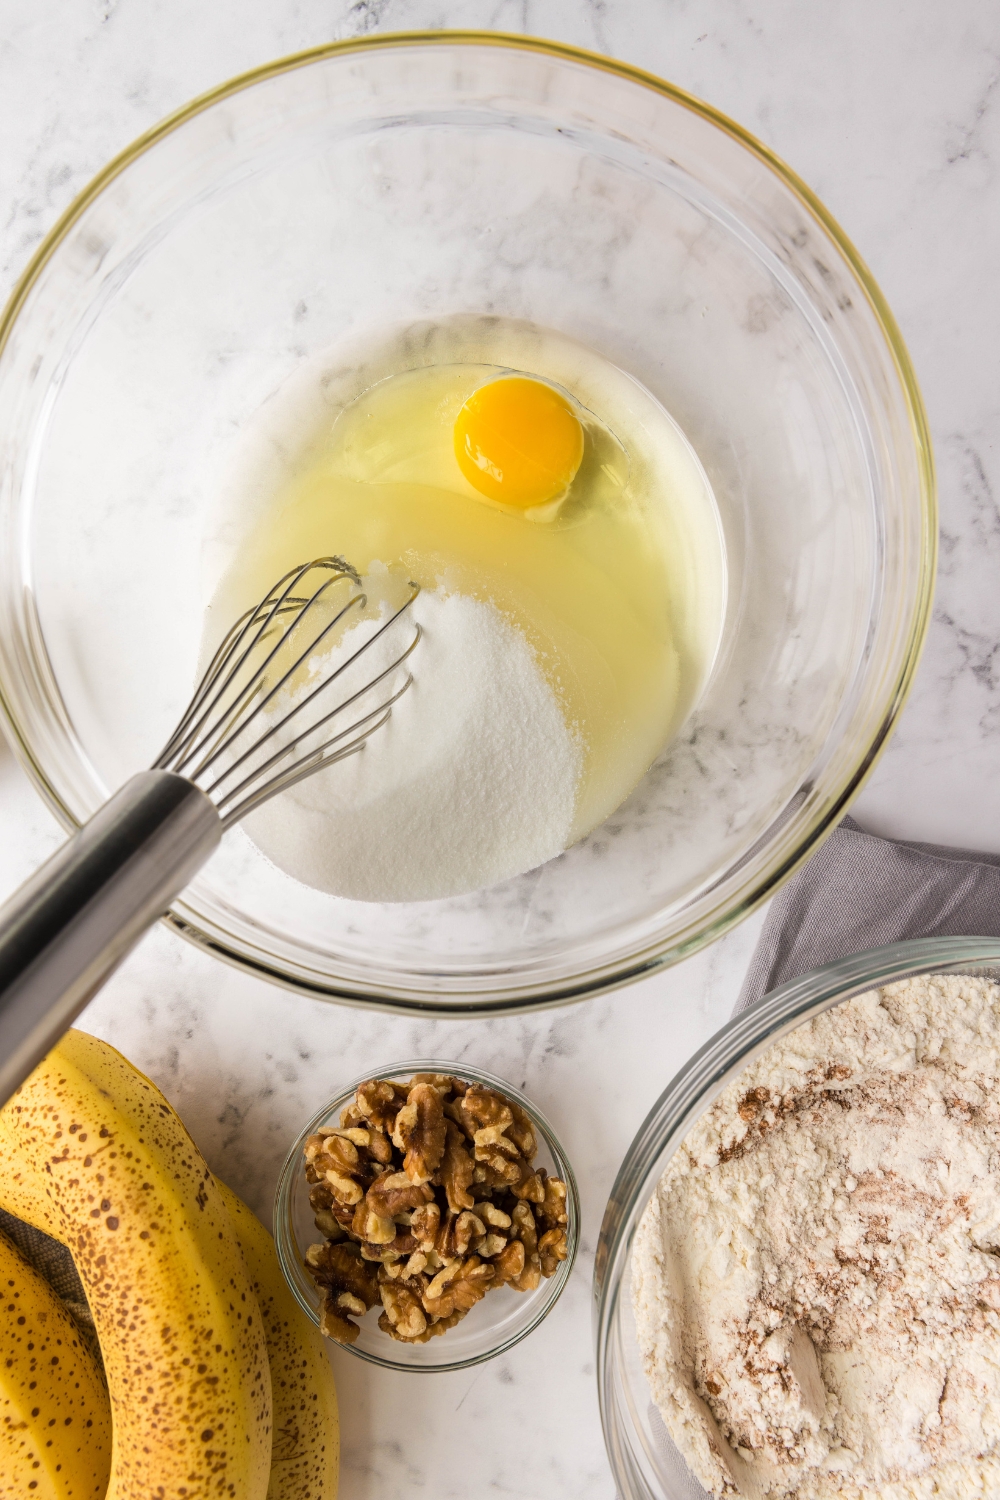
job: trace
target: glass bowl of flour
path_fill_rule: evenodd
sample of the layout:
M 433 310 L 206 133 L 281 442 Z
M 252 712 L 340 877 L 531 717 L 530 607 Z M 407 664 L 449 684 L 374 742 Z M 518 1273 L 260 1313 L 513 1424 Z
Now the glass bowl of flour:
M 1000 945 L 994 939 L 941 938 L 903 942 L 828 965 L 781 987 L 728 1024 L 671 1080 L 627 1152 L 606 1211 L 595 1272 L 599 1394 L 607 1448 L 621 1500 L 701 1500 L 707 1496 L 799 1497 L 803 1500 L 995 1493 L 1000 1483 L 1000 1201 L 995 1162 L 1000 1114 Z
M 363 38 L 280 61 L 217 88 L 136 142 L 85 190 L 36 253 L 0 323 L 0 702 L 13 746 L 63 825 L 77 826 L 164 744 L 196 681 L 207 609 L 283 440 L 259 444 L 241 506 L 219 509 L 246 451 L 302 372 L 321 370 L 312 394 L 333 403 L 378 379 L 378 330 L 412 330 L 395 348 L 417 370 L 442 330 L 464 327 L 548 330 L 536 364 L 518 354 L 515 367 L 579 394 L 574 349 L 606 373 L 637 418 L 626 455 L 634 475 L 644 432 L 668 427 L 713 496 L 726 568 L 716 650 L 677 723 L 652 691 L 642 706 L 667 727 L 622 788 L 623 801 L 581 837 L 573 799 L 574 745 L 545 727 L 549 704 L 526 667 L 510 679 L 511 695 L 478 692 L 511 642 L 441 603 L 438 639 L 460 641 L 471 665 L 444 704 L 511 720 L 511 700 L 526 727 L 523 798 L 501 817 L 493 801 L 463 891 L 424 846 L 460 809 L 438 781 L 376 842 L 352 818 L 368 788 L 354 765 L 315 849 L 275 824 L 234 831 L 168 915 L 174 929 L 222 958 L 312 996 L 416 1013 L 482 1015 L 561 1003 L 629 982 L 710 942 L 768 896 L 837 821 L 893 728 L 913 676 L 928 617 L 936 544 L 933 470 L 920 394 L 891 313 L 851 244 L 804 184 L 740 127 L 672 86 L 629 67 L 529 37 L 433 33 Z M 610 618 L 599 588 L 585 590 L 580 629 Z M 612 593 L 621 618 L 647 608 L 627 581 Z M 624 471 L 612 420 L 600 472 Z M 444 768 L 469 786 L 472 761 L 463 751 Z M 434 714 L 424 750 L 449 750 Z M 636 734 L 621 732 L 621 759 L 638 756 Z M 629 673 L 604 671 L 610 693 Z M 348 550 L 331 534 L 322 555 Z M 600 642 L 581 656 L 599 669 Z M 485 363 L 509 367 L 509 348 Z

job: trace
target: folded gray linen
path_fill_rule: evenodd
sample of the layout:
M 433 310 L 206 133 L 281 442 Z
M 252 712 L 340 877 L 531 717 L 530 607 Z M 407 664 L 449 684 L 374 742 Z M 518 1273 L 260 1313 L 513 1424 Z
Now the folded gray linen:
M 864 832 L 851 818 L 845 818 L 811 859 L 774 897 L 733 1013 L 743 1011 L 780 984 L 837 959 L 907 938 L 939 936 L 1000 937 L 1000 857 L 929 844 L 882 838 Z

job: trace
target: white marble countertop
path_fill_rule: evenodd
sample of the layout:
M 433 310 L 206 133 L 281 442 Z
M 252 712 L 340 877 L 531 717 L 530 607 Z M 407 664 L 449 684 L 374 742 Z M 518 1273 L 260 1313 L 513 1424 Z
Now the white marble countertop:
M 163 115 L 221 79 L 283 53 L 368 31 L 450 26 L 525 30 L 609 53 L 664 75 L 734 116 L 787 160 L 824 199 L 872 267 L 902 327 L 924 390 L 939 464 L 942 522 L 941 576 L 927 650 L 902 725 L 854 812 L 869 829 L 1000 851 L 1000 588 L 1000 9 L 981 0 L 843 0 L 835 6 L 789 0 L 217 0 L 0 0 L 0 298 L 64 206 L 108 158 Z M 507 1356 L 470 1372 L 423 1380 L 383 1374 L 343 1353 L 335 1356 L 343 1411 L 343 1500 L 371 1500 L 393 1492 L 612 1500 L 613 1490 L 599 1428 L 591 1340 L 590 1285 L 596 1236 L 612 1178 L 637 1126 L 678 1064 L 726 1019 L 759 928 L 759 916 L 704 953 L 623 993 L 548 1014 L 482 1023 L 397 1020 L 302 1000 L 217 964 L 161 929 L 151 934 L 80 1021 L 111 1040 L 164 1088 L 216 1171 L 266 1217 L 280 1162 L 301 1123 L 343 1080 L 379 1059 L 421 1054 L 467 1058 L 527 1088 L 557 1125 L 579 1176 L 584 1206 L 583 1248 L 569 1289 L 541 1330 Z M 0 744 L 0 896 L 15 888 L 61 837 L 10 754 Z

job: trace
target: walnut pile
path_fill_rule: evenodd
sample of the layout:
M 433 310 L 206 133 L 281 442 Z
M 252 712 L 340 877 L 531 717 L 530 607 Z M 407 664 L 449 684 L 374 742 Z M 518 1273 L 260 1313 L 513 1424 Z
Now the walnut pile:
M 324 1293 L 321 1331 L 339 1342 L 354 1343 L 360 1331 L 357 1319 L 381 1302 L 380 1328 L 397 1341 L 423 1343 L 453 1327 L 490 1290 L 507 1285 L 519 1291 L 532 1291 L 567 1258 L 566 1184 L 532 1165 L 537 1146 L 531 1121 L 513 1101 L 486 1086 L 444 1075 L 416 1074 L 407 1084 L 376 1078 L 361 1084 L 341 1115 L 339 1127 L 324 1127 L 305 1142 L 304 1157 L 315 1223 L 326 1239 L 308 1248 L 304 1264 Z

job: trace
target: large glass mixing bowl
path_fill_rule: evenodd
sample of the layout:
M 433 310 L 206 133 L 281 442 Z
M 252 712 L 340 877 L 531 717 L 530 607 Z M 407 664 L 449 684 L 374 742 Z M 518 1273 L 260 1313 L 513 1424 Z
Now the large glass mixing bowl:
M 675 1445 L 654 1402 L 644 1370 L 633 1317 L 630 1277 L 632 1248 L 638 1223 L 671 1157 L 716 1098 L 754 1060 L 797 1027 L 855 995 L 920 974 L 969 974 L 1000 981 L 1000 941 L 994 938 L 937 937 L 900 942 L 826 965 L 778 988 L 752 1008 L 734 1017 L 690 1059 L 665 1088 L 629 1147 L 610 1196 L 598 1242 L 594 1279 L 598 1390 L 604 1436 L 619 1500 L 710 1500 Z
M 684 428 L 713 484 L 725 537 L 730 591 L 720 653 L 694 713 L 625 805 L 600 829 L 552 863 L 494 889 L 435 903 L 371 906 L 319 895 L 277 872 L 237 829 L 169 916 L 173 926 L 218 955 L 308 993 L 415 1011 L 478 1014 L 569 1000 L 637 977 L 713 939 L 772 892 L 839 818 L 890 732 L 913 674 L 928 615 L 935 553 L 934 473 L 919 393 L 897 329 L 867 270 L 825 210 L 789 170 L 736 125 L 659 79 L 555 44 L 488 33 L 372 37 L 283 60 L 214 90 L 142 138 L 93 182 L 56 226 L 21 279 L 0 326 L 0 692 L 11 740 L 64 825 L 74 827 L 160 749 L 193 683 L 213 552 L 212 507 L 259 408 L 309 359 L 387 324 L 483 313 L 530 321 L 578 339 L 643 382 Z

